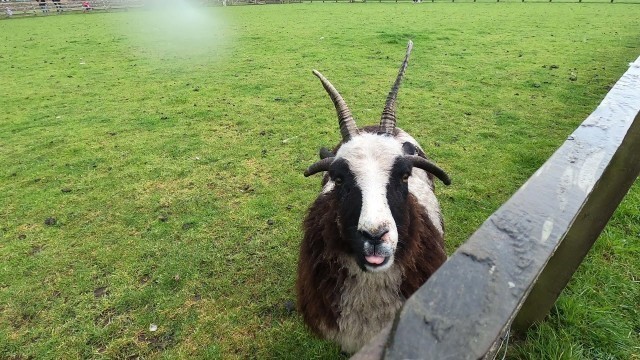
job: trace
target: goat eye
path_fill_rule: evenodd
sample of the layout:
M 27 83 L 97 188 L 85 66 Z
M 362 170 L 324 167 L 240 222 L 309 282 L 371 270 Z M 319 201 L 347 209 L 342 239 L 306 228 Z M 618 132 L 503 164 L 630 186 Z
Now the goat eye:
M 404 175 L 403 173 L 402 180 L 404 183 L 408 183 L 408 182 L 410 175 L 409 173 L 405 173 Z
M 333 179 L 334 182 L 336 186 L 339 186 L 343 184 L 343 178 L 338 176 L 339 177 L 335 177 L 335 179 Z

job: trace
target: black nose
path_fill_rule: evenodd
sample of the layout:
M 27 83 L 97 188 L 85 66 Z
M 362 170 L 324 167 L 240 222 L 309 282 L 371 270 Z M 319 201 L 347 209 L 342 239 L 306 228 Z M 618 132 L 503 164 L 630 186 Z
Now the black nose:
M 385 229 L 383 229 L 375 232 L 370 232 L 365 230 L 361 230 L 359 231 L 362 236 L 366 239 L 373 245 L 378 245 L 382 243 L 382 237 L 389 231 Z

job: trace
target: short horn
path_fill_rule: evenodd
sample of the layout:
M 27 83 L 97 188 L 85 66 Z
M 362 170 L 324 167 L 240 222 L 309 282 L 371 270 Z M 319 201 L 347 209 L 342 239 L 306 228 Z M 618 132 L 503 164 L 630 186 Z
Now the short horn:
M 334 157 L 328 157 L 330 158 L 325 158 L 313 164 L 307 168 L 304 172 L 304 176 L 307 177 L 316 173 L 323 171 L 328 171 L 331 164 L 334 160 Z
M 442 169 L 433 163 L 426 159 L 417 155 L 407 155 L 406 158 L 410 160 L 413 164 L 413 166 L 419 168 L 428 172 L 434 175 L 439 179 L 446 185 L 450 185 L 451 181 L 447 173 Z
M 357 126 L 351 112 L 342 97 L 332 84 L 319 72 L 317 70 L 313 70 L 313 74 L 319 78 L 334 104 L 337 112 L 341 134 L 344 142 L 348 141 L 359 133 Z
M 397 77 L 388 95 L 384 109 L 382 113 L 379 132 L 392 135 L 396 126 L 396 102 L 397 94 L 407 67 L 410 54 L 412 50 L 413 44 L 411 40 L 409 40 L 405 57 L 400 69 Z
M 333 153 L 325 147 L 322 147 L 319 152 L 320 159 L 323 159 L 331 157 L 335 157 L 335 154 Z

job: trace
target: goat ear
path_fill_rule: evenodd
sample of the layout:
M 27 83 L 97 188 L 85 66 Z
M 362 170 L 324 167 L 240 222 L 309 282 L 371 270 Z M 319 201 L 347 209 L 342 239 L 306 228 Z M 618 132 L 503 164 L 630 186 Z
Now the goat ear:
M 402 146 L 403 152 L 406 155 L 416 155 L 417 153 L 417 151 L 416 146 L 409 142 L 404 142 Z
M 333 153 L 325 147 L 321 147 L 319 153 L 320 159 L 323 159 L 331 157 L 335 157 L 335 154 Z

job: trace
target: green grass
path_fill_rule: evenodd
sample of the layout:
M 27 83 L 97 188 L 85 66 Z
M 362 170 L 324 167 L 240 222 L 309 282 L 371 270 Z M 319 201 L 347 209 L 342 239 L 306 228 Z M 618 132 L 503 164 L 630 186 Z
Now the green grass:
M 173 14 L 155 18 L 145 11 L 0 20 L 0 295 L 0 359 L 95 358 L 336 358 L 340 349 L 309 335 L 297 314 L 287 311 L 286 302 L 296 300 L 293 289 L 303 213 L 319 191 L 319 178 L 305 179 L 301 172 L 316 159 L 318 147 L 336 144 L 339 134 L 332 104 L 310 69 L 317 68 L 338 87 L 361 125 L 377 123 L 386 94 L 395 76 L 409 38 L 416 44 L 399 99 L 399 125 L 417 138 L 435 161 L 449 172 L 455 184 L 437 189 L 446 221 L 448 252 L 452 252 L 502 203 L 515 191 L 592 111 L 640 51 L 638 5 L 612 4 L 312 4 L 208 9 L 184 22 Z M 637 182 L 545 322 L 510 344 L 509 359 L 638 359 L 640 355 L 640 189 Z

